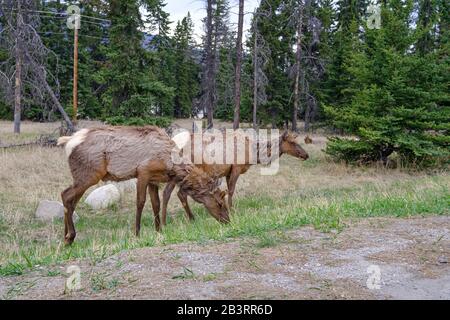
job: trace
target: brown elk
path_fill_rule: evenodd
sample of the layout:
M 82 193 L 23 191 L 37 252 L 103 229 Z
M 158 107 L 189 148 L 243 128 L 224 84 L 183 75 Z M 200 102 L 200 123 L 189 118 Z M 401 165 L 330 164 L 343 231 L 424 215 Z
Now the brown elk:
M 248 171 L 252 164 L 247 162 L 244 164 L 197 164 L 196 166 L 202 169 L 206 173 L 214 179 L 219 179 L 226 176 L 226 180 L 228 189 L 228 208 L 232 208 L 232 198 L 234 194 L 237 182 L 240 175 L 245 173 Z M 309 157 L 308 153 L 304 150 L 298 142 L 298 135 L 287 131 L 279 137 L 279 155 L 287 154 L 300 159 L 307 160 Z M 162 218 L 162 224 L 166 226 L 167 220 L 167 208 L 168 202 L 176 184 L 172 181 L 169 181 L 166 186 L 163 193 Z M 194 217 L 188 205 L 187 198 L 178 192 L 178 196 L 187 214 L 189 220 L 193 220 Z M 273 142 L 268 144 L 267 154 L 270 156 L 277 156 L 272 154 L 271 149 Z M 248 145 L 246 145 L 246 154 L 248 151 Z M 191 136 L 191 142 L 195 139 Z M 194 145 L 192 142 L 192 150 L 194 149 Z M 245 161 L 249 161 L 248 155 Z M 195 150 L 191 152 L 194 154 Z
M 133 178 L 137 178 L 137 192 L 136 235 L 139 235 L 141 216 L 146 200 L 147 187 L 154 211 L 155 229 L 160 230 L 158 183 L 170 181 L 180 186 L 180 194 L 185 197 L 190 196 L 195 200 L 203 204 L 217 220 L 224 223 L 229 222 L 228 210 L 224 199 L 226 193 L 218 189 L 217 180 L 213 179 L 201 169 L 190 164 L 174 164 L 172 160 L 172 152 L 176 149 L 176 145 L 165 132 L 156 127 L 149 126 L 141 128 L 129 127 L 118 127 L 83 129 L 79 131 L 70 137 L 63 137 L 58 140 L 58 145 L 66 145 L 66 151 L 73 180 L 73 185 L 62 192 L 62 198 L 65 209 L 65 244 L 72 244 L 76 235 L 72 217 L 75 207 L 86 190 L 100 181 L 124 181 Z

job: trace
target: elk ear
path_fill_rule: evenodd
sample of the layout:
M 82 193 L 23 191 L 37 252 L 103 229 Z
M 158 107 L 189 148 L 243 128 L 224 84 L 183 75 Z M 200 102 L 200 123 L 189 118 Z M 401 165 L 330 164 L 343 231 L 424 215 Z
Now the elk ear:
M 288 130 L 287 130 L 283 133 L 282 138 L 284 140 L 286 140 L 288 138 L 289 134 Z
M 223 192 L 222 190 L 220 195 L 222 199 L 224 199 L 228 193 L 228 192 L 223 190 Z

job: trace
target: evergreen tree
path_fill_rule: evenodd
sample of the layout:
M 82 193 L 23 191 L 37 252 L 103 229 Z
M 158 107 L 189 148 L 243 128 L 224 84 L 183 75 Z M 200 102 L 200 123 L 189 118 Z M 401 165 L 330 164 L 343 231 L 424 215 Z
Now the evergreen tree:
M 195 44 L 193 40 L 193 23 L 189 12 L 188 14 L 182 21 L 178 21 L 173 38 L 174 45 L 175 67 L 174 71 L 175 81 L 175 99 L 174 112 L 173 116 L 178 118 L 189 117 L 192 113 L 192 108 L 194 101 L 198 94 L 199 86 L 199 81 L 198 76 L 199 72 L 199 68 L 194 59 L 194 52 Z
M 154 53 L 146 51 L 143 45 L 143 35 L 142 30 L 144 26 L 140 11 L 141 4 L 151 13 L 160 3 L 151 1 L 121 0 L 111 0 L 109 14 L 112 25 L 110 29 L 110 44 L 106 49 L 108 59 L 107 63 L 109 68 L 102 69 L 100 77 L 108 88 L 102 96 L 102 103 L 108 107 L 105 111 L 106 115 L 119 115 L 131 117 L 149 116 L 155 114 L 160 114 L 162 110 L 173 104 L 173 89 L 158 81 L 151 68 L 151 61 L 150 56 Z
M 387 162 L 388 157 L 396 151 L 404 162 L 424 165 L 444 159 L 449 156 L 448 147 L 449 140 L 448 133 L 450 116 L 449 109 L 445 107 L 449 97 L 442 79 L 445 74 L 444 68 L 436 58 L 435 52 L 425 57 L 411 52 L 410 48 L 421 46 L 420 42 L 415 42 L 414 32 L 410 28 L 413 5 L 412 1 L 408 1 L 406 7 L 402 1 L 391 0 L 382 6 L 382 26 L 380 30 L 365 28 L 365 43 L 361 44 L 362 50 L 355 50 L 344 67 L 346 72 L 350 77 L 347 92 L 351 93 L 339 108 L 327 107 L 327 113 L 335 126 L 357 136 L 358 140 L 338 138 L 331 139 L 326 151 L 335 158 L 363 162 L 379 161 Z

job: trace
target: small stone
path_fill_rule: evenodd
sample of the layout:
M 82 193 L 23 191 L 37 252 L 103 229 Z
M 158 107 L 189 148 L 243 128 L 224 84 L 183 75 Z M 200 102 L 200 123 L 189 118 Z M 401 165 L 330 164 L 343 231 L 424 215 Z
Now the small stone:
M 273 264 L 281 266 L 281 265 L 285 265 L 286 264 L 283 260 L 279 259 L 276 259 L 273 263 Z
M 54 220 L 55 219 L 59 220 L 63 220 L 64 218 L 64 207 L 62 203 L 56 201 L 52 201 L 44 200 L 40 202 L 38 207 L 35 213 L 35 217 L 40 220 L 43 221 L 50 222 Z M 78 219 L 78 215 L 74 212 L 73 219 L 75 223 Z
M 448 260 L 446 256 L 440 256 L 438 259 L 438 264 L 447 264 L 448 262 Z

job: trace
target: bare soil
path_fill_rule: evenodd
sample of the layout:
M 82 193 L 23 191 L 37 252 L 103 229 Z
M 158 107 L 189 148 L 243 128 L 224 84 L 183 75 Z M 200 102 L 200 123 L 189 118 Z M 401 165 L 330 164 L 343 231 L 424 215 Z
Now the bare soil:
M 405 219 L 383 218 L 374 218 L 348 222 L 348 226 L 341 232 L 322 233 L 309 227 L 273 234 L 275 241 L 267 243 L 251 238 L 236 239 L 229 242 L 194 243 L 138 249 L 118 254 L 97 263 L 86 261 L 71 261 L 62 265 L 41 268 L 21 276 L 0 278 L 0 297 L 7 299 L 450 299 L 450 216 Z M 81 290 L 65 294 L 66 270 L 69 265 L 78 265 L 81 269 Z M 370 265 L 380 269 L 379 289 L 368 289 L 367 282 L 372 275 Z

